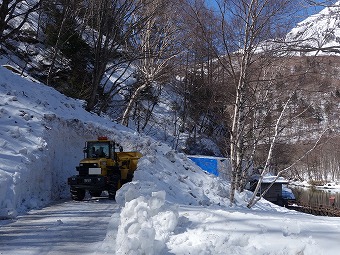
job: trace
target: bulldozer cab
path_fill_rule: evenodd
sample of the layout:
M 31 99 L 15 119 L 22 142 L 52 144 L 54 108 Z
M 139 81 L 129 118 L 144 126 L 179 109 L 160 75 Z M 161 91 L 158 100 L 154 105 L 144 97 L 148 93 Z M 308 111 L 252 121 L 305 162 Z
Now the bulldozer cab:
M 84 150 L 85 156 L 87 158 L 112 158 L 112 146 L 110 142 L 111 141 L 88 141 Z

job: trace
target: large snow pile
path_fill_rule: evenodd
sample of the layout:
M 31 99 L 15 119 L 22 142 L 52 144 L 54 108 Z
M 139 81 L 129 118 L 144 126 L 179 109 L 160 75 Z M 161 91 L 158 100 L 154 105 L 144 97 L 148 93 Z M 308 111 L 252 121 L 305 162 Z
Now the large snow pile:
M 125 203 L 120 217 L 121 221 L 116 240 L 117 245 L 116 254 L 159 254 L 166 247 L 166 243 L 177 225 L 178 217 L 178 211 L 174 208 L 165 205 L 165 191 L 160 191 L 158 192 L 153 192 L 151 197 L 148 198 L 141 196 Z
M 191 206 L 185 205 L 185 200 L 177 204 L 166 201 L 164 191 L 152 192 L 146 195 L 146 191 L 135 185 L 130 185 L 129 189 L 119 191 L 120 198 L 118 202 L 122 205 L 122 211 L 113 215 L 108 230 L 106 239 L 98 246 L 96 255 L 109 254 L 114 251 L 118 254 L 140 255 L 175 254 L 181 255 L 198 254 L 202 255 L 217 254 L 226 254 L 243 255 L 247 254 L 289 255 L 303 254 L 307 255 L 322 254 L 338 254 L 337 241 L 333 237 L 339 233 L 339 224 L 336 218 L 318 217 L 298 213 L 281 208 L 267 202 L 262 201 L 252 210 L 239 206 L 233 207 L 213 205 L 207 206 Z M 237 195 L 240 205 L 244 197 Z M 144 191 L 144 195 L 140 195 L 139 191 Z
M 20 212 L 46 205 L 55 199 L 69 197 L 69 189 L 66 182 L 68 177 L 76 173 L 75 167 L 83 156 L 82 149 L 86 140 L 102 135 L 106 135 L 117 141 L 127 150 L 136 150 L 141 152 L 144 156 L 140 161 L 134 178 L 135 182 L 124 186 L 120 194 L 124 194 L 126 190 L 137 189 L 139 194 L 150 194 L 162 190 L 166 191 L 166 200 L 172 202 L 186 201 L 186 203 L 196 205 L 208 205 L 212 203 L 226 203 L 228 195 L 228 184 L 202 171 L 190 160 L 185 155 L 176 153 L 168 146 L 158 142 L 149 137 L 139 135 L 131 130 L 83 110 L 83 102 L 66 97 L 53 89 L 37 82 L 25 79 L 2 67 L 0 71 L 0 150 L 0 218 L 15 217 Z
M 134 146 L 139 144 L 137 135 L 132 143 L 125 137 L 131 135 L 131 131 L 119 126 L 120 132 L 115 128 L 116 124 L 83 110 L 83 101 L 71 99 L 44 85 L 16 75 L 0 66 L 0 205 L 0 218 L 14 217 L 20 212 L 45 205 L 56 199 L 69 197 L 69 189 L 66 182 L 68 177 L 76 173 L 75 167 L 83 156 L 82 149 L 86 140 L 94 138 L 101 134 L 106 134 L 124 145 L 131 150 L 135 150 Z

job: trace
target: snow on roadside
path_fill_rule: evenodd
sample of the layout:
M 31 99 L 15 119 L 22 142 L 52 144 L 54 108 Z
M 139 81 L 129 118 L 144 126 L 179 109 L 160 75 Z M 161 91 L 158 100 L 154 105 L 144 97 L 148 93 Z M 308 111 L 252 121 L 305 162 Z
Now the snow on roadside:
M 158 192 L 153 192 L 151 197 L 147 198 L 142 196 L 127 202 L 125 204 L 120 215 L 120 223 L 116 240 L 117 245 L 116 250 L 116 255 L 131 254 L 161 254 L 161 251 L 165 248 L 165 244 L 168 240 L 170 235 L 177 225 L 178 217 L 178 212 L 175 207 L 165 206 L 165 191 L 160 191 Z
M 145 156 L 140 161 L 133 182 L 124 186 L 119 194 L 125 194 L 126 190 L 135 188 L 138 195 L 149 195 L 153 192 L 165 191 L 167 201 L 174 203 L 182 203 L 196 205 L 224 204 L 227 200 L 228 194 L 228 184 L 204 172 L 183 154 L 179 154 L 171 150 L 169 146 L 158 142 L 149 137 L 137 135 L 134 131 L 93 114 L 86 112 L 83 108 L 84 102 L 66 97 L 53 89 L 44 85 L 19 76 L 4 68 L 0 67 L 0 184 L 0 218 L 9 218 L 33 208 L 38 208 L 48 204 L 55 199 L 69 197 L 69 189 L 66 182 L 68 177 L 76 173 L 75 167 L 83 156 L 82 149 L 86 140 L 91 139 L 99 135 L 106 135 L 119 143 L 127 150 L 138 150 Z
M 55 199 L 69 197 L 69 188 L 67 184 L 67 177 L 76 174 L 75 167 L 83 156 L 82 149 L 86 140 L 95 138 L 99 135 L 106 135 L 116 140 L 131 150 L 143 143 L 140 138 L 134 138 L 132 142 L 126 142 L 130 137 L 135 137 L 132 130 L 122 127 L 106 119 L 87 112 L 83 108 L 84 102 L 66 97 L 52 88 L 19 76 L 0 66 L 0 218 L 14 218 L 19 213 L 35 208 L 39 208 L 48 204 Z

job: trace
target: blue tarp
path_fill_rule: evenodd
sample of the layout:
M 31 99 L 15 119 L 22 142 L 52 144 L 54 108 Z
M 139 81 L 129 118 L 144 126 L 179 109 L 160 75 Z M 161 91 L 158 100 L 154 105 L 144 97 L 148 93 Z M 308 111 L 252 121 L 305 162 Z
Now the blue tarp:
M 291 200 L 295 200 L 295 196 L 291 189 L 290 189 L 286 187 L 282 187 L 282 195 L 283 199 Z
M 193 157 L 189 157 L 189 159 L 190 159 L 194 162 L 200 167 L 204 170 L 217 176 L 219 175 L 218 168 L 218 166 L 217 159 L 205 158 Z

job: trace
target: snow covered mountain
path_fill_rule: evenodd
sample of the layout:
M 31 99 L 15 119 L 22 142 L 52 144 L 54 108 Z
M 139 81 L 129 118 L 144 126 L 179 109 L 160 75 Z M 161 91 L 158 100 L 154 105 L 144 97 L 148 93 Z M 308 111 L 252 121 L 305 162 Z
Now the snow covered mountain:
M 322 10 L 318 13 L 311 16 L 307 18 L 301 22 L 287 34 L 286 41 L 294 44 L 298 44 L 297 49 L 301 50 L 300 54 L 313 55 L 323 55 L 332 54 L 332 55 L 340 53 L 340 1 L 337 1 L 333 6 L 327 7 Z

